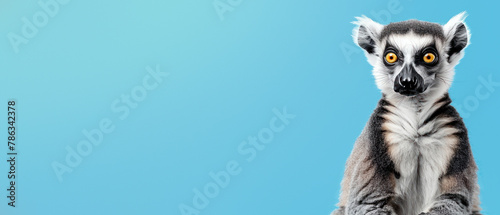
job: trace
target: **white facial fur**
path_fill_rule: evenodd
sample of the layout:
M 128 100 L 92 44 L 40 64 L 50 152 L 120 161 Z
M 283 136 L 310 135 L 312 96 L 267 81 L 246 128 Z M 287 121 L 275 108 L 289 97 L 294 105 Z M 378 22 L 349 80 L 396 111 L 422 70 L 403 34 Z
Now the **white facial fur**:
M 422 95 L 425 95 L 430 93 L 443 95 L 447 91 L 451 84 L 454 75 L 453 68 L 450 68 L 445 56 L 444 45 L 441 40 L 430 35 L 418 35 L 412 32 L 405 34 L 396 34 L 390 35 L 387 39 L 383 39 L 381 48 L 377 54 L 379 56 L 374 65 L 373 72 L 377 86 L 383 93 L 389 97 L 406 97 L 397 93 L 393 89 L 395 80 L 402 70 L 404 66 L 409 65 L 413 66 L 419 75 L 423 77 L 426 90 Z M 415 54 L 422 49 L 430 45 L 434 43 L 438 52 L 439 63 L 431 69 L 427 68 L 422 65 L 415 64 Z M 384 50 L 386 44 L 390 44 L 402 53 L 404 57 L 404 63 L 389 69 L 384 63 Z M 433 70 L 437 72 L 429 74 L 427 70 Z

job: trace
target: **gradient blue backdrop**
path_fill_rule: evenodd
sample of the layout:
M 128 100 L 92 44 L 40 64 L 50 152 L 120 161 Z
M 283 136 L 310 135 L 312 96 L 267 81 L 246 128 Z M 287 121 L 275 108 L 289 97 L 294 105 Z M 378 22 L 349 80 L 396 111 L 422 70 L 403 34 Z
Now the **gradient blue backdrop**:
M 353 17 L 364 14 L 383 23 L 413 18 L 442 23 L 461 11 L 468 11 L 467 23 L 472 31 L 471 44 L 457 69 L 451 95 L 455 105 L 462 105 L 475 97 L 475 89 L 482 84 L 478 78 L 491 75 L 495 81 L 500 81 L 497 54 L 500 43 L 494 41 L 500 33 L 497 24 L 498 2 L 466 1 L 429 2 L 404 0 L 394 1 L 326 1 L 244 0 L 221 20 L 214 9 L 212 0 L 198 1 L 149 0 L 143 1 L 72 1 L 60 7 L 58 12 L 28 43 L 19 45 L 19 52 L 15 53 L 7 36 L 10 31 L 20 35 L 24 17 L 30 18 L 41 9 L 37 1 L 12 1 L 0 0 L 0 70 L 1 74 L 0 105 L 5 111 L 7 99 L 14 98 L 18 103 L 18 166 L 17 208 L 7 207 L 7 182 L 6 141 L 0 145 L 0 214 L 157 214 L 180 215 L 179 204 L 192 204 L 193 188 L 200 189 L 211 180 L 209 171 L 221 171 L 229 160 L 240 161 L 242 171 L 199 213 L 216 215 L 233 214 L 247 215 L 264 214 L 329 214 L 336 206 L 344 165 L 353 144 L 380 97 L 364 55 L 352 42 L 351 35 Z M 499 173 L 498 169 L 500 105 L 500 87 L 472 108 L 464 109 L 474 155 L 478 163 L 482 205 L 486 214 L 498 213 Z M 59 182 L 51 166 L 52 161 L 64 162 L 66 145 L 74 148 L 84 137 L 81 130 L 97 128 L 99 120 L 106 117 L 113 119 L 116 127 L 71 174 L 64 174 L 64 182 Z M 112 102 L 139 84 L 147 73 L 145 67 L 158 65 L 171 75 L 156 89 L 148 92 L 147 98 L 121 122 L 110 108 Z M 286 106 L 289 113 L 297 115 L 252 162 L 246 162 L 237 149 L 238 145 L 267 126 L 275 108 L 281 109 Z M 0 125 L 0 140 L 6 140 L 6 111 Z

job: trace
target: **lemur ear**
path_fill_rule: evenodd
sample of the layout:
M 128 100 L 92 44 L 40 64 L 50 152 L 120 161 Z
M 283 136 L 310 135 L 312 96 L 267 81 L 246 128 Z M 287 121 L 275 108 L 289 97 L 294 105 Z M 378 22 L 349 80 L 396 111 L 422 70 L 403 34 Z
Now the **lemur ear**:
M 356 26 L 353 31 L 353 38 L 355 43 L 366 51 L 367 54 L 373 54 L 376 52 L 376 48 L 379 44 L 380 34 L 384 26 L 364 16 L 361 17 L 356 17 L 357 21 L 353 22 Z
M 466 12 L 462 12 L 449 20 L 448 23 L 443 26 L 445 37 L 445 43 L 448 56 L 448 62 L 453 63 L 457 63 L 463 56 L 463 50 L 469 43 L 470 38 L 470 34 L 466 25 L 464 21 L 466 17 Z

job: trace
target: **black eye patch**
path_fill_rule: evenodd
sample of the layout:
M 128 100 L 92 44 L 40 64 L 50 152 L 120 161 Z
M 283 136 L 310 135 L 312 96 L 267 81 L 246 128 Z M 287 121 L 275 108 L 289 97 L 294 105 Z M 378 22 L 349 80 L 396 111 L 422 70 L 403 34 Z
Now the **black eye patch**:
M 404 57 L 403 53 L 401 52 L 393 46 L 389 44 L 387 44 L 385 49 L 383 55 L 381 56 L 382 60 L 387 67 L 391 68 L 395 66 L 396 65 L 403 63 Z M 388 62 L 386 58 L 388 54 L 393 53 L 395 54 L 397 59 L 396 61 L 392 63 Z
M 431 68 L 435 66 L 439 63 L 439 55 L 435 46 L 435 43 L 431 45 L 426 47 L 422 49 L 415 54 L 415 64 L 424 66 L 428 68 Z M 431 62 L 426 62 L 426 61 L 430 61 Z M 434 59 L 431 61 L 429 60 Z

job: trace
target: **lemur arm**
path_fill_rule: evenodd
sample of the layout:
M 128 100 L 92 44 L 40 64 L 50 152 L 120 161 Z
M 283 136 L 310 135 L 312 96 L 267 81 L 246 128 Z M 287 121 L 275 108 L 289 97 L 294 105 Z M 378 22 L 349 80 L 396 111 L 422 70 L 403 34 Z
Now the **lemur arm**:
M 471 193 L 468 187 L 474 186 L 465 176 L 464 174 L 458 174 L 442 177 L 441 184 L 442 194 L 439 196 L 437 198 L 431 209 L 426 213 L 422 213 L 419 215 L 443 215 L 454 214 L 458 215 L 462 214 L 466 215 L 471 214 L 479 214 L 477 213 L 472 213 L 471 208 L 472 203 L 471 198 Z
M 345 207 L 347 215 L 356 215 L 360 214 L 375 215 L 381 214 L 386 215 L 395 215 L 400 209 L 394 204 L 396 180 L 400 176 L 394 169 L 394 165 L 388 154 L 387 146 L 384 142 L 381 124 L 383 120 L 382 116 L 385 112 L 383 106 L 385 101 L 382 100 L 377 108 L 372 115 L 367 125 L 355 144 L 355 147 L 351 155 L 352 162 L 347 167 L 352 171 L 347 188 L 349 191 L 349 196 Z
M 421 215 L 432 215 L 467 214 L 480 215 L 480 211 L 478 195 L 479 189 L 477 185 L 477 167 L 473 158 L 467 135 L 467 131 L 461 120 L 458 120 L 457 127 L 460 131 L 456 134 L 459 141 L 453 157 L 450 161 L 446 174 L 440 178 L 440 185 L 441 195 L 437 197 L 437 198 L 430 210 L 426 213 L 421 213 Z M 455 111 L 452 112 L 458 115 Z
M 386 215 L 396 215 L 396 209 L 392 201 L 395 195 L 393 190 L 395 185 L 395 178 L 394 174 L 382 175 L 378 172 L 376 170 L 373 165 L 365 164 L 359 164 L 355 176 L 354 174 L 349 188 L 351 189 L 349 199 L 346 210 L 346 214 L 351 215 L 367 214 L 368 215 L 377 215 L 381 214 Z
M 347 168 L 351 168 L 352 174 L 351 172 L 348 185 L 349 195 L 345 209 L 345 214 L 352 215 L 366 214 L 369 215 L 395 215 L 397 210 L 397 209 L 393 201 L 395 195 L 394 190 L 396 182 L 396 177 L 400 177 L 392 170 L 383 168 L 384 163 L 387 164 L 391 164 L 389 160 L 384 160 L 384 156 L 374 156 L 369 151 L 371 141 L 366 141 L 370 144 L 356 144 L 356 148 L 351 157 L 356 159 Z M 359 139 L 363 142 L 363 137 Z

